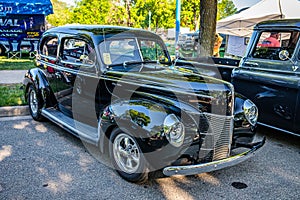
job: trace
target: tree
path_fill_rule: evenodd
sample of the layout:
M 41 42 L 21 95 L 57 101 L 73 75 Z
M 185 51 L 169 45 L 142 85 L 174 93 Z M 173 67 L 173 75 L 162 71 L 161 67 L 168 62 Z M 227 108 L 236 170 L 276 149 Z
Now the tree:
M 200 7 L 200 1 L 198 0 L 184 0 L 182 1 L 181 10 L 181 26 L 185 27 L 189 27 L 191 30 L 195 30 L 196 32 L 199 17 Z
M 232 15 L 233 14 L 238 11 L 237 10 L 237 9 L 233 3 L 232 0 L 218 0 L 218 7 L 217 20 L 219 20 L 227 17 L 228 16 Z
M 71 23 L 90 24 L 106 24 L 107 20 L 107 18 L 110 14 L 109 12 L 112 5 L 110 1 L 108 0 L 83 0 L 78 2 L 76 7 L 74 8 L 71 21 L 73 22 Z
M 51 0 L 53 7 L 54 14 L 48 15 L 46 18 L 49 23 L 53 26 L 58 26 L 66 24 L 70 22 L 72 12 L 71 11 L 72 7 L 70 8 L 68 7 L 66 3 L 59 0 Z
M 213 48 L 215 40 L 216 28 L 217 8 L 217 6 L 218 0 L 201 0 L 200 3 L 200 24 L 199 39 L 200 47 L 202 48 L 198 48 L 198 55 L 203 56 L 211 56 L 213 52 Z
M 127 20 L 128 20 L 126 8 L 125 9 L 124 2 L 121 0 L 115 0 L 112 2 L 112 6 L 110 8 L 109 14 L 106 19 L 106 23 L 110 25 L 118 25 L 125 26 L 128 24 Z
M 157 30 L 159 28 L 167 28 L 174 27 L 175 25 L 174 21 L 175 17 L 175 1 L 171 0 L 136 0 L 135 3 L 132 8 L 132 14 L 136 24 L 133 26 L 138 27 L 147 28 L 149 24 L 149 10 L 151 13 L 151 27 L 153 27 Z

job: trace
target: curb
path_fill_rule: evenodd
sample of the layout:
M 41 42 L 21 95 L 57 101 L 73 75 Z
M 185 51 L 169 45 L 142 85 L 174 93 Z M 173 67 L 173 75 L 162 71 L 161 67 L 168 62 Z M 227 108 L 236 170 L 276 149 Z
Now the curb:
M 0 107 L 0 117 L 5 117 L 20 116 L 29 115 L 29 110 L 28 106 L 7 106 L 3 107 Z

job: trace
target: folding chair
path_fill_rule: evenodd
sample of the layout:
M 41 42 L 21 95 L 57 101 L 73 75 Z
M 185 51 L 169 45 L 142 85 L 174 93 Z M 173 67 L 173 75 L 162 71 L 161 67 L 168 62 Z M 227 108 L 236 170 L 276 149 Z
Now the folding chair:
M 8 52 L 8 58 L 21 58 L 22 54 L 22 52 L 18 50 L 18 47 L 19 43 L 15 42 L 11 43 L 12 45 L 12 50 Z
M 0 41 L 0 45 L 1 43 L 2 45 L 5 49 L 5 53 L 8 53 L 10 49 L 10 45 L 8 41 Z
M 38 50 L 37 52 L 38 48 L 38 42 L 33 42 L 33 51 L 30 52 L 29 55 L 30 58 L 35 58 L 37 54 Z
M 12 58 L 10 59 L 16 58 L 17 59 L 22 57 L 22 52 L 20 51 L 9 51 L 8 54 L 8 58 Z

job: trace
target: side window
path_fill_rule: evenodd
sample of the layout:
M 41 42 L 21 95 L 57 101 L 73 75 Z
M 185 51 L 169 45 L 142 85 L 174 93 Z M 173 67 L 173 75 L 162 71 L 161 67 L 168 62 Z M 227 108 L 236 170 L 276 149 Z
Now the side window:
M 146 40 L 142 40 L 140 41 L 142 56 L 144 61 L 151 60 L 157 60 L 161 61 L 166 62 L 168 61 L 164 51 L 163 50 L 162 46 L 157 43 L 156 41 Z
M 57 55 L 58 42 L 58 38 L 56 37 L 47 37 L 46 39 L 45 37 L 41 44 L 40 49 L 41 54 L 47 56 L 52 57 L 56 57 Z
M 66 38 L 62 40 L 62 53 L 61 57 L 63 61 L 70 63 L 85 64 L 92 65 L 95 63 L 96 57 L 95 51 L 91 44 L 83 40 L 74 38 Z
M 296 45 L 299 39 L 299 33 L 298 31 L 288 32 L 277 31 L 273 31 L 271 32 L 263 32 L 261 33 L 258 41 L 257 44 L 252 53 L 252 56 L 255 58 L 267 59 L 272 60 L 280 60 L 279 56 L 279 52 L 283 50 L 287 50 L 290 58 L 293 55 Z

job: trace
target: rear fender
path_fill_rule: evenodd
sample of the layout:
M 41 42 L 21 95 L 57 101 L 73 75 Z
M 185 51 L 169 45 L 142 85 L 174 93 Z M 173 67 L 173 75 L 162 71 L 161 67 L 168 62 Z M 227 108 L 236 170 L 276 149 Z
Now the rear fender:
M 32 85 L 36 89 L 38 97 L 38 99 L 41 103 L 42 107 L 47 107 L 54 106 L 57 102 L 55 96 L 52 91 L 46 76 L 42 70 L 38 68 L 34 68 L 29 70 L 28 71 L 25 75 L 24 81 L 23 81 L 25 97 L 26 101 L 28 98 L 28 94 L 29 86 Z

